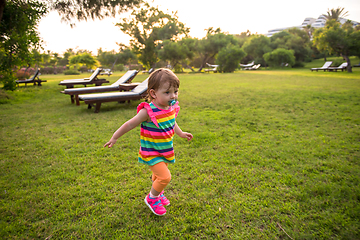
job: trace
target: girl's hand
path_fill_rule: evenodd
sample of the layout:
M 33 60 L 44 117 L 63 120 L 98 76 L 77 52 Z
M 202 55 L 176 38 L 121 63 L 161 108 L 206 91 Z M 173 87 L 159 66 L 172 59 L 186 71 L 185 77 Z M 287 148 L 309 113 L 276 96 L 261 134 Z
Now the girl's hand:
M 188 141 L 192 140 L 193 136 L 192 134 L 187 132 L 183 132 L 181 136 L 182 138 L 186 138 Z
M 117 140 L 112 139 L 104 145 L 104 147 L 108 146 L 108 148 L 110 148 L 115 144 Z

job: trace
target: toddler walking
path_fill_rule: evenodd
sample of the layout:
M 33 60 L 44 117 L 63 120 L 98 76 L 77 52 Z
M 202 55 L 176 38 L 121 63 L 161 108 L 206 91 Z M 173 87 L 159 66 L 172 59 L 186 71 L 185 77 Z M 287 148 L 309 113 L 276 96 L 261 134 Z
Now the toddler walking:
M 114 133 L 112 137 L 104 146 L 112 147 L 120 137 L 140 124 L 141 124 L 140 148 L 138 156 L 138 161 L 149 166 L 152 173 L 152 186 L 149 194 L 145 197 L 144 201 L 154 214 L 160 216 L 165 215 L 166 211 L 165 206 L 169 205 L 170 201 L 165 197 L 164 192 L 165 188 L 171 180 L 171 175 L 167 164 L 175 162 L 175 158 L 173 146 L 173 137 L 175 133 L 179 136 L 191 140 L 193 137 L 191 133 L 183 132 L 177 124 L 176 119 L 180 108 L 177 101 L 178 93 L 180 82 L 177 76 L 171 70 L 162 68 L 156 70 L 149 76 L 148 83 L 148 88 L 147 92 L 150 103 L 144 102 L 138 105 L 137 110 L 137 114 L 131 119 L 126 122 Z

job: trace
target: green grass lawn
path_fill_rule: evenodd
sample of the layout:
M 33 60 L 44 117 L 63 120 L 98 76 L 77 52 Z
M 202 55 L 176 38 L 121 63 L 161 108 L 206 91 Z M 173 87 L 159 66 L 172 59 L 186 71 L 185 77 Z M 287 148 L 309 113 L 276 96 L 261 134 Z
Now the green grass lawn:
M 129 104 L 104 103 L 97 115 L 82 102 L 80 107 L 70 103 L 70 97 L 59 92 L 65 87 L 57 85 L 61 79 L 72 77 L 61 75 L 42 75 L 41 79 L 48 79 L 42 86 L 22 86 L 15 91 L 0 94 L 0 234 L 1 239 L 214 239 L 291 239 L 340 239 L 360 239 L 360 128 L 360 68 L 354 68 L 354 73 L 338 72 L 311 72 L 306 68 L 298 70 L 277 70 L 241 71 L 229 74 L 178 74 L 181 82 L 179 99 L 181 108 L 177 121 L 181 128 L 192 133 L 195 138 L 190 142 L 175 136 L 176 163 L 170 166 L 172 180 L 165 192 L 171 202 L 165 217 L 156 217 L 142 201 L 151 187 L 149 168 L 136 162 L 139 143 L 139 127 L 128 133 L 111 149 L 103 149 L 103 145 L 120 125 L 136 114 L 136 106 L 142 101 L 134 101 Z M 133 82 L 142 82 L 148 75 L 140 73 Z M 119 72 L 108 78 L 111 84 L 123 73 Z M 89 77 L 89 73 L 72 78 Z

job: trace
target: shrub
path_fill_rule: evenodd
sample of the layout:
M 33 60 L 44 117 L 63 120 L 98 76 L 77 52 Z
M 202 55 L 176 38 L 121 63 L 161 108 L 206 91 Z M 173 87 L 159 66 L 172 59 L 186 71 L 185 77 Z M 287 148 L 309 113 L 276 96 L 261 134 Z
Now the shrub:
M 272 67 L 280 67 L 282 63 L 287 63 L 290 65 L 288 66 L 293 66 L 295 64 L 295 60 L 294 51 L 292 50 L 287 50 L 283 48 L 278 48 L 273 51 L 265 54 L 263 56 L 266 62 Z
M 124 64 L 118 64 L 114 66 L 114 71 L 124 71 L 125 69 L 125 68 Z
M 240 62 L 242 58 L 246 56 L 246 54 L 239 46 L 231 45 L 226 46 L 228 47 L 223 48 L 219 51 L 218 56 L 216 62 L 219 66 L 218 70 L 220 71 L 218 72 L 234 72 L 236 68 L 238 68 Z
M 27 79 L 35 73 L 35 72 L 34 68 L 22 68 L 18 70 L 15 75 L 17 79 Z
M 68 75 L 78 75 L 81 73 L 74 69 L 70 69 L 63 72 L 65 73 L 63 74 Z
M 17 79 L 14 73 L 10 72 L 2 72 L 0 78 L 0 80 L 3 84 L 3 89 L 8 90 L 14 91 L 16 88 L 16 79 Z

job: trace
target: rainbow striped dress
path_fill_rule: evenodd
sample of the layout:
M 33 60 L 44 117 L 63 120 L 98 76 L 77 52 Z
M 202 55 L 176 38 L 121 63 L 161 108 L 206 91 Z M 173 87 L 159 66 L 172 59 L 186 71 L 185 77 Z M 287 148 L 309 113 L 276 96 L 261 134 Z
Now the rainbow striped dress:
M 160 162 L 173 163 L 175 162 L 175 158 L 173 146 L 173 139 L 175 132 L 175 119 L 180 109 L 178 102 L 174 105 L 169 107 L 169 109 L 165 110 L 159 108 L 151 102 L 150 104 L 143 101 L 137 108 L 138 113 L 142 108 L 146 109 L 151 120 L 150 122 L 142 122 L 141 124 L 140 151 L 139 149 L 138 161 L 145 164 L 152 166 Z

